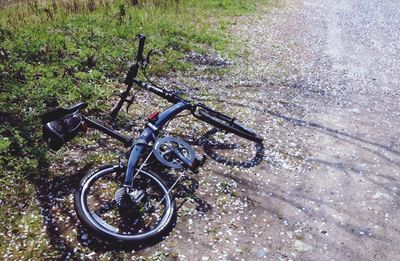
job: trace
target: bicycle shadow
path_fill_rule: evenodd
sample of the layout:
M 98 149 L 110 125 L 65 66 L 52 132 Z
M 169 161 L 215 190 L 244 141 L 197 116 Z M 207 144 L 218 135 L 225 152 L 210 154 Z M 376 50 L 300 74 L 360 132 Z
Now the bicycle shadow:
M 42 219 L 46 229 L 46 233 L 49 239 L 50 246 L 58 251 L 60 255 L 59 259 L 64 260 L 68 259 L 75 254 L 73 243 L 70 243 L 66 234 L 75 228 L 75 225 L 78 221 L 74 213 L 73 207 L 68 204 L 67 201 L 68 197 L 73 194 L 74 190 L 78 186 L 80 178 L 87 169 L 83 168 L 70 175 L 52 177 L 52 176 L 49 170 L 49 165 L 45 160 L 44 154 L 40 159 L 41 176 L 30 176 L 29 181 L 35 188 L 35 196 L 37 199 L 42 217 Z M 61 216 L 63 220 L 59 220 Z
M 216 140 L 212 137 L 220 131 L 216 128 L 212 128 L 212 129 L 208 131 L 199 138 L 195 138 L 192 136 L 186 136 L 185 138 L 191 145 L 196 146 L 201 146 L 205 154 L 213 160 L 221 164 L 228 166 L 235 166 L 241 168 L 250 168 L 254 167 L 258 165 L 263 161 L 265 154 L 265 148 L 263 143 L 256 143 L 249 141 L 249 143 L 254 144 L 252 149 L 254 149 L 254 156 L 250 158 L 246 159 L 237 159 L 227 153 L 219 153 L 222 152 L 226 152 L 233 151 L 241 149 L 241 145 L 233 141 L 227 142 L 220 142 Z
M 85 169 L 74 171 L 72 175 L 55 175 L 52 172 L 47 151 L 47 147 L 37 141 L 37 135 L 32 134 L 33 130 L 31 125 L 26 124 L 24 121 L 14 117 L 10 114 L 2 114 L 0 117 L 2 124 L 3 122 L 11 129 L 18 129 L 18 132 L 25 142 L 23 143 L 16 143 L 13 147 L 13 156 L 20 157 L 29 152 L 29 158 L 36 160 L 38 166 L 34 169 L 27 169 L 19 174 L 26 184 L 33 188 L 33 192 L 27 196 L 34 198 L 34 201 L 28 199 L 24 202 L 20 201 L 10 202 L 10 205 L 14 204 L 17 206 L 21 203 L 30 210 L 32 206 L 26 206 L 30 202 L 35 202 L 34 209 L 40 211 L 42 227 L 38 230 L 34 230 L 39 237 L 39 233 L 44 233 L 46 237 L 46 247 L 50 248 L 47 258 L 66 260 L 74 254 L 74 247 L 70 241 L 64 237 L 64 232 L 69 231 L 75 228 L 76 219 L 72 209 L 68 204 L 66 200 L 73 192 L 79 181 L 82 173 Z M 56 170 L 54 172 L 58 172 L 60 166 L 55 166 Z M 14 136 L 9 132 L 11 139 Z M 76 164 L 73 169 L 76 169 Z M 22 208 L 21 211 L 26 211 Z M 13 231 L 18 231 L 13 228 Z
M 379 148 L 387 152 L 389 152 L 399 156 L 400 155 L 400 151 L 395 149 L 394 146 L 391 146 L 368 140 L 346 132 L 342 131 L 314 122 L 296 118 L 288 116 L 278 112 L 267 109 L 262 108 L 258 108 L 251 106 L 245 105 L 238 102 L 231 102 L 231 104 L 236 106 L 241 107 L 247 108 L 257 112 L 270 115 L 274 117 L 279 118 L 295 126 L 303 127 L 309 129 L 313 129 L 330 136 L 345 141 L 353 140 L 355 142 L 359 142 L 360 144 L 369 145 L 374 147 Z

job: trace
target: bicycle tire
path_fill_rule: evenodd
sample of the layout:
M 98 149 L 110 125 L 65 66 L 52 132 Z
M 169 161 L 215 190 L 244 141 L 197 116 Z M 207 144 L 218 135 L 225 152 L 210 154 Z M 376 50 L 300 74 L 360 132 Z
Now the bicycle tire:
M 176 204 L 171 192 L 168 193 L 168 187 L 162 179 L 155 173 L 149 170 L 145 169 L 137 176 L 147 177 L 149 183 L 145 186 L 153 186 L 159 189 L 164 193 L 162 196 L 162 201 L 165 208 L 159 223 L 156 224 L 151 230 L 144 232 L 139 231 L 135 234 L 128 234 L 123 232 L 119 233 L 113 226 L 109 224 L 95 211 L 91 212 L 87 197 L 88 197 L 89 190 L 95 183 L 97 181 L 103 177 L 108 177 L 104 180 L 109 180 L 113 173 L 121 172 L 118 166 L 109 166 L 101 167 L 98 171 L 88 173 L 82 180 L 79 187 L 75 193 L 74 201 L 76 213 L 82 224 L 94 234 L 99 237 L 115 243 L 135 245 L 141 245 L 158 240 L 161 240 L 172 228 L 172 226 L 176 217 Z M 97 200 L 98 195 L 94 195 L 95 200 Z M 151 187 L 152 191 L 155 188 Z
M 259 143 L 263 142 L 263 138 L 254 131 L 246 127 L 229 117 L 218 112 L 203 108 L 199 108 L 198 112 L 199 118 L 208 123 L 218 128 L 235 134 L 246 139 Z

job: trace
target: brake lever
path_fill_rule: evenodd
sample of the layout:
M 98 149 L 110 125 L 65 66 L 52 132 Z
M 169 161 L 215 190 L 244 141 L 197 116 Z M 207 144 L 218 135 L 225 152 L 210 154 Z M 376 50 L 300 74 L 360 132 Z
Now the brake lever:
M 153 49 L 149 51 L 145 59 L 144 58 L 143 66 L 146 66 L 150 64 L 150 58 L 154 51 Z

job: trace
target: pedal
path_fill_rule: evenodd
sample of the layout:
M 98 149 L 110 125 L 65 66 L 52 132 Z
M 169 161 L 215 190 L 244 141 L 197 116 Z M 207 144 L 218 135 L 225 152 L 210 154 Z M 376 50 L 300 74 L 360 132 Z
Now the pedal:
M 203 166 L 207 158 L 204 154 L 201 157 L 197 156 L 195 158 L 190 168 L 192 171 L 193 172 L 197 174 L 198 173 L 198 169 Z
M 198 161 L 198 166 L 201 167 L 204 165 L 207 159 L 206 155 L 204 154 L 200 157 L 196 157 L 196 161 Z
M 199 170 L 200 165 L 201 167 L 202 161 L 204 164 L 205 159 L 203 154 L 203 158 L 200 159 L 199 160 L 197 156 L 194 157 L 192 161 L 191 161 L 184 156 L 181 152 L 176 149 L 173 149 L 173 152 L 177 158 L 178 158 L 183 162 L 184 166 L 190 169 L 193 173 L 198 174 Z

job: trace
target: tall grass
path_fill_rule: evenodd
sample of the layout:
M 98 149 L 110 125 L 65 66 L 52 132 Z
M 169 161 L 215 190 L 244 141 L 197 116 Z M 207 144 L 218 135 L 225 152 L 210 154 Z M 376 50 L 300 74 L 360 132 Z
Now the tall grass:
M 136 9 L 145 9 L 147 13 L 153 10 L 158 9 L 171 11 L 179 13 L 181 11 L 187 11 L 193 7 L 197 11 L 201 10 L 203 14 L 205 10 L 221 14 L 238 15 L 244 13 L 242 12 L 252 10 L 255 0 L 204 0 L 200 1 L 190 0 L 104 0 L 34 0 L 29 2 L 16 3 L 5 7 L 0 13 L 0 22 L 6 23 L 10 26 L 16 27 L 30 23 L 44 23 L 73 14 L 91 13 L 99 9 L 104 10 L 123 5 L 128 7 L 132 7 Z
M 18 3 L 5 7 L 0 16 L 3 23 L 5 22 L 9 25 L 15 27 L 27 24 L 28 23 L 41 23 L 55 20 L 73 14 L 91 13 L 99 9 L 108 9 L 117 5 L 118 6 L 124 5 L 134 7 L 138 9 L 145 9 L 149 11 L 152 9 L 164 9 L 162 10 L 173 9 L 178 10 L 183 4 L 178 0 L 130 0 L 126 1 L 104 0 L 50 0 L 44 1 L 38 0 L 34 0 L 26 3 Z

